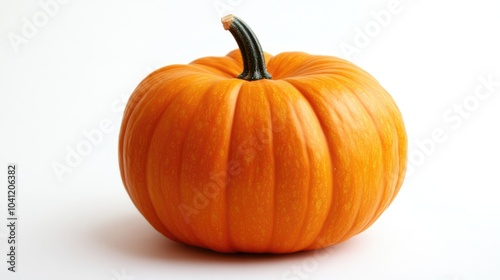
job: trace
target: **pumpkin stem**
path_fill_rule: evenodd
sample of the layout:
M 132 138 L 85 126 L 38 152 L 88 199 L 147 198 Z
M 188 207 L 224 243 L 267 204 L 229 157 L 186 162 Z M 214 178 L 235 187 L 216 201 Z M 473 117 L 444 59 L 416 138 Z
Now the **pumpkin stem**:
M 232 15 L 227 15 L 222 18 L 222 22 L 225 30 L 229 30 L 235 39 L 240 50 L 243 60 L 243 72 L 237 77 L 249 81 L 264 79 L 271 79 L 272 77 L 267 71 L 263 51 L 257 38 L 248 25 L 240 19 Z

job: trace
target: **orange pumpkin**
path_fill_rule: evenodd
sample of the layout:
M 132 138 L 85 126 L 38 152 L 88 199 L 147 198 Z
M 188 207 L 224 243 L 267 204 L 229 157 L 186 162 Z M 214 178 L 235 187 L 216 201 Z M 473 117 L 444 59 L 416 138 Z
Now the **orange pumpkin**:
M 221 252 L 260 252 L 283 253 L 320 248 L 344 241 L 368 228 L 390 204 L 398 192 L 403 181 L 407 156 L 407 138 L 401 114 L 392 98 L 372 76 L 352 63 L 335 57 L 311 55 L 300 52 L 288 52 L 272 56 L 263 52 L 254 34 L 243 21 L 230 15 L 223 18 L 224 27 L 232 33 L 240 48 L 223 57 L 207 57 L 196 60 L 187 65 L 171 65 L 155 71 L 145 78 L 134 91 L 125 110 L 119 140 L 119 160 L 123 182 L 134 204 L 154 228 L 172 240 Z

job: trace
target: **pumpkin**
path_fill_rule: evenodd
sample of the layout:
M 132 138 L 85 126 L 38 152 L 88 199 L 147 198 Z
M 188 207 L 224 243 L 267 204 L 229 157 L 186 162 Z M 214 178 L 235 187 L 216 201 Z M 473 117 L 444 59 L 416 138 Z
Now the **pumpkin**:
M 228 14 L 222 19 L 223 25 L 234 37 L 240 48 L 223 57 L 204 57 L 185 65 L 171 65 L 154 71 L 139 84 L 131 96 L 124 112 L 119 139 L 119 162 L 123 183 L 135 206 L 156 230 L 172 240 L 221 252 L 285 253 L 321 248 L 347 240 L 371 226 L 394 199 L 403 182 L 407 157 L 407 138 L 401 114 L 393 99 L 372 76 L 352 63 L 336 57 L 312 55 L 301 52 L 287 52 L 272 56 L 262 51 L 260 44 L 248 25 L 238 18 Z

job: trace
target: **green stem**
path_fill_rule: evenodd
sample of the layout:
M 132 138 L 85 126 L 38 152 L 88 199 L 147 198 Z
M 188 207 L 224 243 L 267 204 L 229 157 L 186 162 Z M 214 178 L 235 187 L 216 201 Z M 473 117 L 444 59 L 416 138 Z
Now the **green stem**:
M 243 59 L 243 72 L 237 77 L 249 81 L 264 79 L 271 79 L 272 77 L 267 71 L 263 51 L 257 38 L 248 25 L 240 19 L 232 15 L 228 15 L 222 18 L 222 22 L 225 29 L 230 31 L 237 43 Z

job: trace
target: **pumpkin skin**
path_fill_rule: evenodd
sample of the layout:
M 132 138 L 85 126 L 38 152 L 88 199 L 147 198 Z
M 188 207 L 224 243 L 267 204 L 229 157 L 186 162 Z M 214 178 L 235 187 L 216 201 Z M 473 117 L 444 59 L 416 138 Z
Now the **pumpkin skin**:
M 184 65 L 171 65 L 155 71 L 145 78 L 134 91 L 125 109 L 119 138 L 119 162 L 123 183 L 134 204 L 154 228 L 172 240 L 221 252 L 286 253 L 321 248 L 341 242 L 363 231 L 373 224 L 394 199 L 402 184 L 406 167 L 407 151 L 407 138 L 401 114 L 392 98 L 372 76 L 352 63 L 336 57 L 312 55 L 300 52 L 286 52 L 273 56 L 263 53 L 271 79 L 248 80 L 237 78 L 245 63 L 239 49 L 223 57 L 205 57 Z

